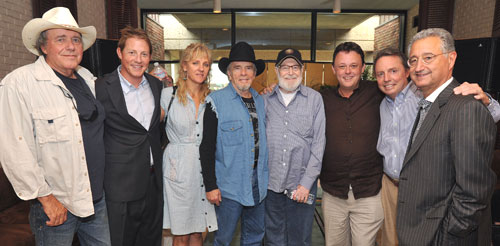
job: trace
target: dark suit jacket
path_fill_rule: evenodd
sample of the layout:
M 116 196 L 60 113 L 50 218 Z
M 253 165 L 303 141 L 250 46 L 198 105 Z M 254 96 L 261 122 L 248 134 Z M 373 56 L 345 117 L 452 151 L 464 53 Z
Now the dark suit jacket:
M 478 101 L 471 96 L 458 96 L 453 94 L 453 88 L 460 84 L 454 80 L 438 97 L 429 110 L 413 144 L 408 148 L 400 175 L 397 217 L 397 231 L 400 245 L 478 245 L 478 239 L 489 240 L 488 228 L 478 228 L 480 223 L 487 219 L 487 209 L 496 180 L 495 174 L 490 168 L 492 160 L 496 129 L 495 124 L 488 110 Z
M 131 201 L 140 199 L 145 196 L 148 185 L 150 173 L 150 148 L 152 152 L 155 174 L 158 187 L 161 192 L 162 189 L 162 158 L 160 138 L 161 133 L 160 124 L 160 95 L 162 87 L 161 82 L 149 74 L 145 73 L 146 78 L 149 82 L 154 98 L 155 107 L 149 129 L 145 129 L 133 116 L 129 115 L 127 109 L 117 70 L 96 80 L 96 97 L 104 106 L 106 115 L 104 136 L 106 156 L 105 158 L 106 162 L 104 184 L 106 199 L 114 201 Z

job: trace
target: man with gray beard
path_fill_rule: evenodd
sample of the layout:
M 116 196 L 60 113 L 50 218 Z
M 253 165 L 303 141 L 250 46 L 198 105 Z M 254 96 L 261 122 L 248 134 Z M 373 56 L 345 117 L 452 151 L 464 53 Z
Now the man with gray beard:
M 214 236 L 214 246 L 230 246 L 238 221 L 241 221 L 241 245 L 254 246 L 260 246 L 265 233 L 264 206 L 268 183 L 268 150 L 267 152 L 264 99 L 250 86 L 255 78 L 265 70 L 265 63 L 260 59 L 256 59 L 253 47 L 245 42 L 239 42 L 231 47 L 229 57 L 220 58 L 218 65 L 220 70 L 227 75 L 230 82 L 225 88 L 212 92 L 206 99 L 207 103 L 203 120 L 203 136 L 200 148 L 200 157 L 207 200 L 215 206 L 218 228 Z
M 263 96 L 266 108 L 266 127 L 269 155 L 269 181 L 266 202 L 265 222 L 266 226 L 266 245 L 311 245 L 311 237 L 315 199 L 317 188 L 317 179 L 321 170 L 322 159 L 325 146 L 325 115 L 322 97 L 318 92 L 308 87 L 301 85 L 304 68 L 300 52 L 292 48 L 287 48 L 278 53 L 275 70 L 280 83 L 268 94 Z

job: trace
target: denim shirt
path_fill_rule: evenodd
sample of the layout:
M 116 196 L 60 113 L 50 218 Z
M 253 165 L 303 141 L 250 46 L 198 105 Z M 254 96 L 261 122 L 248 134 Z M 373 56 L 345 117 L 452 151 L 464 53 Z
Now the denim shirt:
M 211 93 L 207 98 L 207 102 L 211 102 L 218 119 L 216 149 L 215 157 L 216 159 L 216 165 L 215 169 L 217 180 L 217 185 L 221 192 L 222 197 L 236 201 L 245 206 L 255 206 L 252 191 L 252 180 L 254 160 L 254 135 L 252 120 L 247 108 L 231 83 L 226 88 Z M 265 125 L 266 120 L 265 115 L 264 100 L 255 90 L 250 89 L 257 110 L 259 129 L 259 157 L 257 167 L 258 182 L 260 202 L 265 199 L 267 192 L 269 170 L 268 169 L 268 154 Z

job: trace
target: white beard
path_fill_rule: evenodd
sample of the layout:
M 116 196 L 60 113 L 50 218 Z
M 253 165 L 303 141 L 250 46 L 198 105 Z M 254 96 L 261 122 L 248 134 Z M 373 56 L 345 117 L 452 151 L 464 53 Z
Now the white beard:
M 296 76 L 295 81 L 291 82 L 293 83 L 288 82 L 282 77 L 278 74 L 278 77 L 279 87 L 284 90 L 288 92 L 292 92 L 296 90 L 299 86 L 301 83 L 303 79 L 302 75 L 298 76 Z

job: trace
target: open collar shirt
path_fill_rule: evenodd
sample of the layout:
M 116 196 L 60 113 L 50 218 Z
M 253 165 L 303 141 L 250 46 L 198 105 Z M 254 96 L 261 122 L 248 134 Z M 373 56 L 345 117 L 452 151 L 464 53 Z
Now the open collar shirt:
M 350 187 L 356 199 L 369 197 L 377 195 L 380 189 L 383 170 L 382 158 L 376 148 L 380 126 L 380 104 L 384 96 L 379 90 L 376 82 L 360 80 L 358 87 L 349 98 L 342 97 L 337 88 L 325 90 L 321 92 L 324 101 L 326 120 L 326 145 L 320 179 L 323 190 L 338 198 L 347 199 Z
M 121 71 L 121 64 L 118 68 L 118 73 L 125 100 L 128 113 L 135 119 L 147 130 L 149 129 L 154 111 L 155 106 L 154 103 L 154 97 L 149 83 L 144 74 L 140 83 L 138 87 L 136 88 L 128 81 L 124 78 L 120 71 Z M 153 157 L 152 152 L 150 149 L 151 161 L 151 167 L 153 164 Z
M 136 89 L 130 82 L 125 79 L 121 73 L 121 64 L 118 68 L 118 72 L 121 86 L 123 91 L 127 109 L 129 114 L 134 118 L 148 131 L 154 110 L 154 97 L 150 85 L 148 81 L 143 74 L 142 80 Z
M 378 152 L 384 157 L 384 173 L 394 179 L 399 179 L 399 177 L 412 129 L 418 110 L 417 103 L 422 97 L 421 93 L 412 81 L 396 96 L 394 100 L 388 96 L 386 96 L 380 105 L 380 110 L 381 124 L 377 147 Z
M 63 83 L 46 62 L 43 56 L 39 56 L 36 62 L 17 69 L 7 75 L 0 83 L 0 133 L 0 162 L 17 195 L 24 200 L 34 199 L 52 194 L 66 208 L 74 215 L 80 217 L 86 217 L 94 214 L 92 195 L 80 123 L 74 100 Z M 94 83 L 95 77 L 83 67 L 79 67 L 75 70 L 85 81 L 94 94 Z
M 300 85 L 293 99 L 292 99 L 286 107 L 282 96 L 279 92 L 279 86 L 276 86 L 272 93 L 264 96 L 266 107 L 266 128 L 269 153 L 269 182 L 268 189 L 277 192 L 282 192 L 286 189 L 296 189 L 299 184 L 310 190 L 314 182 L 317 178 L 321 170 L 323 156 L 325 145 L 325 115 L 323 101 L 321 95 L 317 92 L 310 88 Z

